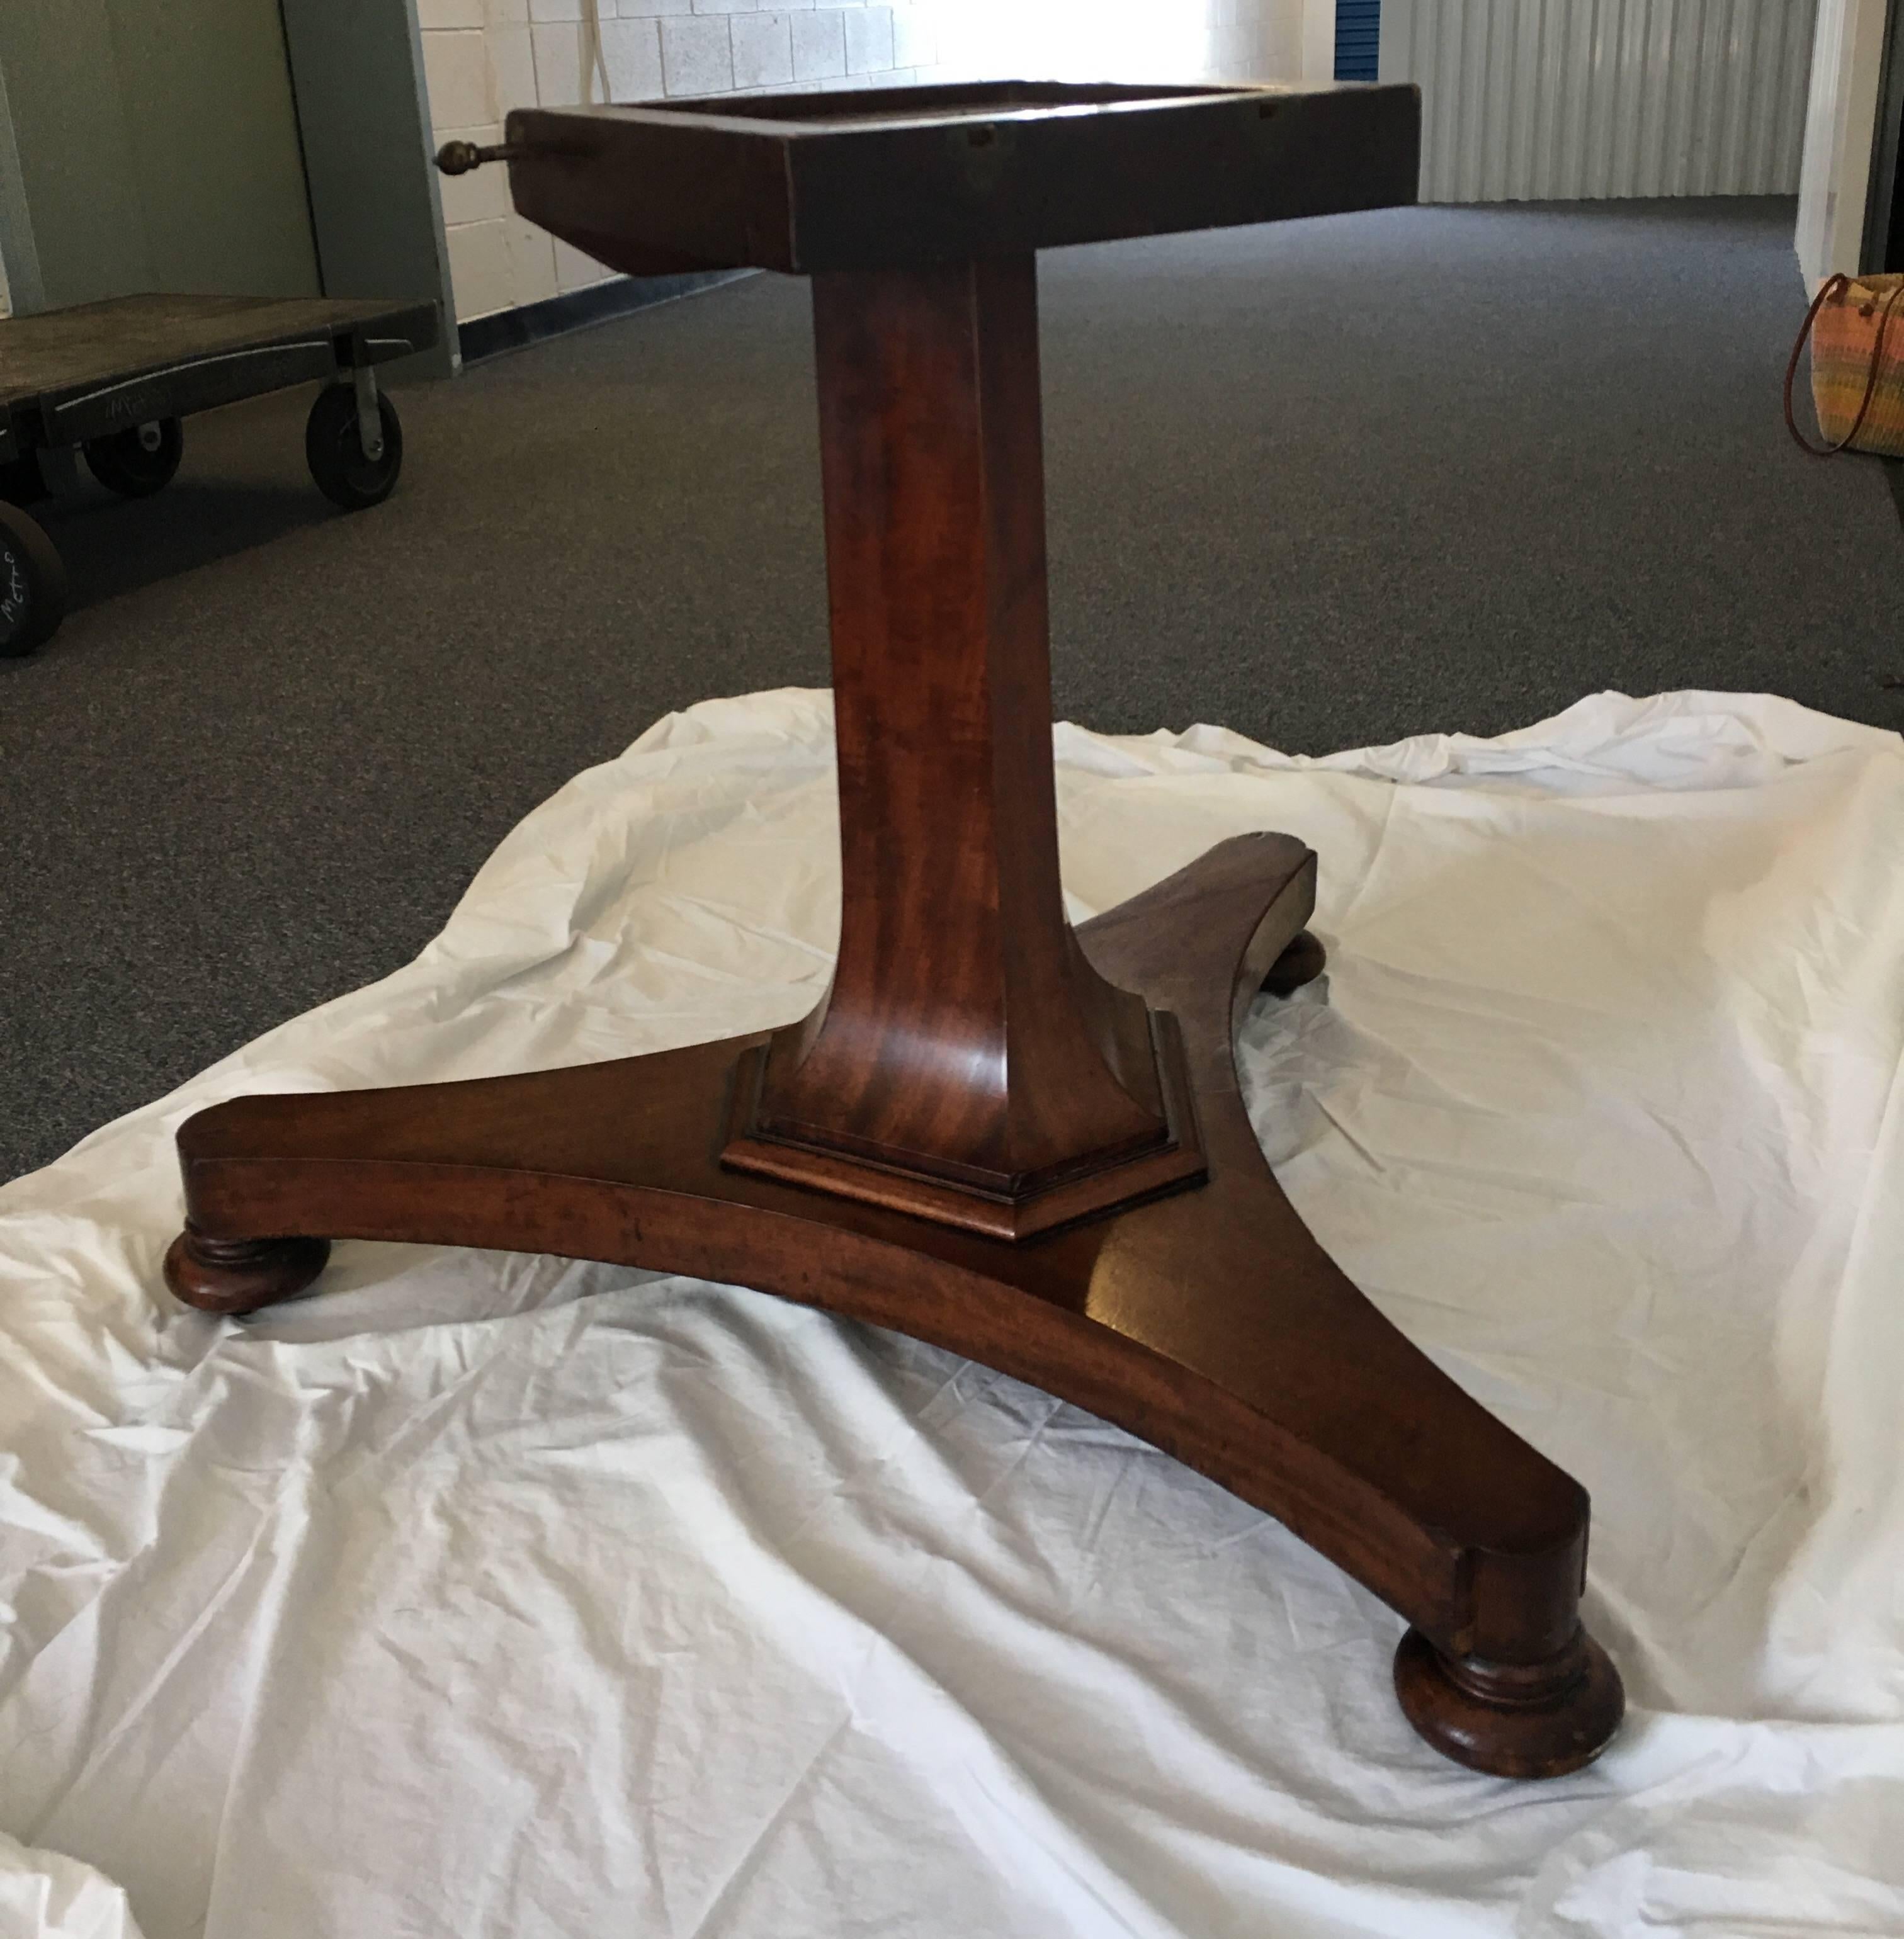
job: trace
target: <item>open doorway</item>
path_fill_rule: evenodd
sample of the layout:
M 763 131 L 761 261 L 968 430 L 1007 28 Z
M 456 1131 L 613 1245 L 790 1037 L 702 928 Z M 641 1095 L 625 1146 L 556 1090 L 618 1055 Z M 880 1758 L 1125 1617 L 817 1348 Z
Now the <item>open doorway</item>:
M 1890 0 L 1872 163 L 1872 171 L 1861 266 L 1867 272 L 1904 271 L 1904 0 Z

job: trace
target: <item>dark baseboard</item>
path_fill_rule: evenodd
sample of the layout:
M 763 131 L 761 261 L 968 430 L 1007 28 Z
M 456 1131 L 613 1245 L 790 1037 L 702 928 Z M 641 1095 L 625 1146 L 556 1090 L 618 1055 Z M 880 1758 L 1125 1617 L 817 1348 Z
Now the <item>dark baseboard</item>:
M 458 332 L 462 361 L 468 364 L 759 272 L 742 269 L 642 278 L 626 276 L 459 324 Z

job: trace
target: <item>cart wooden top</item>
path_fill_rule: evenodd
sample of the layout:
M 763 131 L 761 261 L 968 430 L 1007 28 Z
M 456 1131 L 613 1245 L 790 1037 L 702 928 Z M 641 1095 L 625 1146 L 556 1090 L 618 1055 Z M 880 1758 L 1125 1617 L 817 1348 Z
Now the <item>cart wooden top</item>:
M 1046 247 L 1412 203 L 1418 191 L 1420 93 L 1412 85 L 1084 85 L 1022 81 L 511 112 L 506 123 L 512 194 L 519 212 L 612 266 L 636 272 L 751 265 L 797 273 L 903 266 L 1033 251 Z
M 299 344 L 321 348 L 340 339 L 358 335 L 369 361 L 381 361 L 428 347 L 436 340 L 437 325 L 434 306 L 372 300 L 151 294 L 131 296 L 0 321 L 0 411 L 46 403 L 78 391 L 187 372 L 201 360 L 215 358 L 227 365 L 234 353 L 275 351 Z M 276 373 L 287 367 L 282 358 L 259 358 L 257 391 L 277 388 Z

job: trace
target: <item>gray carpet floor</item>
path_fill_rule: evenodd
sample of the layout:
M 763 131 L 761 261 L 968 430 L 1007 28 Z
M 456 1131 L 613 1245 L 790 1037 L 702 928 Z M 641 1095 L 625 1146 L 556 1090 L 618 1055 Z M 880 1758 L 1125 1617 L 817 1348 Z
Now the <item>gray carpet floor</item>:
M 707 696 L 827 678 L 817 452 L 805 289 L 763 276 L 566 338 L 403 394 L 408 464 L 398 495 L 368 515 L 333 514 L 303 473 L 301 393 L 194 419 L 176 485 L 145 504 L 87 496 L 49 510 L 79 607 L 41 656 L 0 666 L 0 1177 L 32 1167 L 279 1020 L 397 966 L 419 949 L 509 826 L 577 769 L 614 754 L 656 715 Z M 1436 729 L 1498 732 L 1605 688 L 1768 689 L 1869 723 L 1904 726 L 1904 538 L 1880 467 L 1808 461 L 1785 440 L 1777 387 L 1803 302 L 1783 201 L 1409 211 L 1053 253 L 1042 272 L 1057 711 L 1107 730 L 1215 721 L 1290 750 L 1319 751 Z

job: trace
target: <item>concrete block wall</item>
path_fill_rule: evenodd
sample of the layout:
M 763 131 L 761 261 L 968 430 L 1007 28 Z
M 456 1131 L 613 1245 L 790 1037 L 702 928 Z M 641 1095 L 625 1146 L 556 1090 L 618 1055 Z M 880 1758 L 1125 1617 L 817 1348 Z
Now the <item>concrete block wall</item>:
M 585 72 L 585 0 L 417 0 L 434 138 L 495 142 L 511 108 L 809 88 L 818 90 L 1008 75 L 1079 78 L 1326 78 L 1333 70 L 1334 0 L 599 0 L 602 62 L 594 74 Z M 611 272 L 512 214 L 503 170 L 490 168 L 442 181 L 443 212 L 458 317 L 461 321 L 589 285 Z
M 797 85 L 820 88 L 915 81 L 936 59 L 931 8 L 918 0 L 878 6 L 833 0 L 778 0 L 769 8 L 751 0 L 599 0 L 602 75 L 584 73 L 583 0 L 417 0 L 434 138 L 498 142 L 504 117 L 513 107 L 766 91 Z M 609 276 L 601 265 L 512 214 L 504 171 L 493 167 L 442 181 L 443 212 L 459 321 L 588 286 Z

